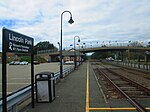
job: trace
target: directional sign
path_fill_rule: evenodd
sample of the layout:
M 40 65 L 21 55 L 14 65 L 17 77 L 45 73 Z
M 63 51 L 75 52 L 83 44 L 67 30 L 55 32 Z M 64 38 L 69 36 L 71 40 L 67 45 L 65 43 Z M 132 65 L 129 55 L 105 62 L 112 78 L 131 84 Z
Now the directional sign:
M 19 33 L 9 30 L 4 28 L 3 31 L 4 31 L 3 34 L 4 32 L 4 37 L 6 40 L 6 52 L 10 52 L 25 53 L 32 53 L 33 49 L 33 38 L 29 37 Z

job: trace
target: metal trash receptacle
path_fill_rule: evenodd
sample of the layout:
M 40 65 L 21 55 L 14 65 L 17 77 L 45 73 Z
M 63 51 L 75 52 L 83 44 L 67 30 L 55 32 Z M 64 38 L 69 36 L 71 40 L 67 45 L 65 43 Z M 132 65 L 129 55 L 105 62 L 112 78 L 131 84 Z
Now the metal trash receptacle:
M 41 72 L 35 75 L 36 93 L 36 99 L 37 103 L 41 103 L 44 102 L 42 103 L 46 102 L 44 103 L 52 102 L 55 98 L 55 86 L 54 73 L 50 72 Z

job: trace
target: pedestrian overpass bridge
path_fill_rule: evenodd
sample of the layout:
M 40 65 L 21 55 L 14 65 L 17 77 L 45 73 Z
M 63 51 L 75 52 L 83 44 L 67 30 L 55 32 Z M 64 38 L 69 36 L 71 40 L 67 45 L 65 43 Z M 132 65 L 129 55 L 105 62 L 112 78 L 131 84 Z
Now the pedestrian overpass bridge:
M 141 47 L 127 46 L 107 46 L 109 47 L 105 46 L 107 47 L 94 47 L 90 48 L 89 46 L 89 48 L 85 48 L 77 49 L 79 51 L 83 53 L 87 53 L 101 51 L 101 52 L 110 51 L 126 51 L 127 50 L 131 52 L 141 52 L 145 53 L 147 50 L 147 52 L 150 51 L 150 47 Z M 43 51 L 38 51 L 37 55 L 38 53 L 39 57 L 40 55 L 44 55 L 48 54 L 50 56 L 55 56 L 60 54 L 60 52 L 55 50 L 41 50 Z

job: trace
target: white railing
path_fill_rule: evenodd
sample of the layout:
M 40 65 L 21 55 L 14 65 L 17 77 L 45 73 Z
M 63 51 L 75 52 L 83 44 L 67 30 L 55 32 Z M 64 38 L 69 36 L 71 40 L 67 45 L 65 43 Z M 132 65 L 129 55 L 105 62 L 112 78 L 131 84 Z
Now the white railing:
M 145 70 L 149 71 L 150 69 L 150 63 L 146 63 L 134 62 L 128 62 L 116 61 L 112 61 L 111 63 L 124 66 L 134 68 Z

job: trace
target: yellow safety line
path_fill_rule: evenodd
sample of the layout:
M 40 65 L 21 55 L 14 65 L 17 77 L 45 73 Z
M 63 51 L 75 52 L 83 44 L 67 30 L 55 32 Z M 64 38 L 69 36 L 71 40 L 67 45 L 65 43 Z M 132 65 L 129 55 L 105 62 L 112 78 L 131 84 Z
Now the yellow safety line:
M 86 112 L 89 112 L 89 64 L 87 64 L 87 69 L 86 82 Z
M 109 111 L 112 110 L 122 110 L 127 111 L 132 110 L 136 110 L 136 108 L 89 108 L 89 110 L 93 111 L 100 110 L 98 111 L 109 110 Z
M 126 107 L 122 108 L 89 108 L 90 111 L 95 111 L 100 110 L 98 111 L 107 110 L 122 110 L 127 111 L 132 110 L 136 110 L 136 108 Z M 150 110 L 150 108 L 145 107 L 147 108 L 144 109 L 149 110 Z
M 148 107 L 144 108 L 147 110 L 150 110 L 150 108 Z

